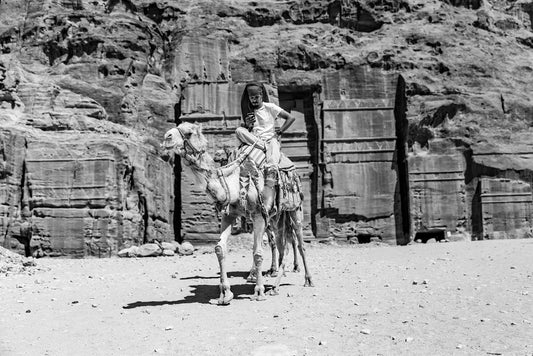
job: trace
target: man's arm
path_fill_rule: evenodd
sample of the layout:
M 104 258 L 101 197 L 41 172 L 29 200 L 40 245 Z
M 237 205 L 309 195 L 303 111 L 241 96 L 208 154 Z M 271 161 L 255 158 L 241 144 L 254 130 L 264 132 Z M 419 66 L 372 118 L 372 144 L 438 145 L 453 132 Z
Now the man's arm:
M 244 118 L 244 122 L 242 126 L 249 130 L 250 131 L 251 131 L 253 127 L 256 120 L 255 117 L 255 116 L 253 112 L 252 113 L 248 113 L 246 117 Z
M 277 116 L 285 120 L 284 121 L 284 122 L 280 128 L 276 130 L 277 135 L 281 135 L 293 124 L 296 119 L 296 118 L 284 110 L 282 110 Z

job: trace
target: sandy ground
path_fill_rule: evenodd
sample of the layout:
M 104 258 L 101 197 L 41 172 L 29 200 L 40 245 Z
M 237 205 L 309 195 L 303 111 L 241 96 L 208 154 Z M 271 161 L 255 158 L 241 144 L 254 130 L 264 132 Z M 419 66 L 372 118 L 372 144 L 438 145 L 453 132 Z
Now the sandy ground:
M 533 240 L 515 240 L 430 244 L 418 244 L 402 247 L 366 245 L 308 245 L 315 287 L 303 288 L 303 273 L 290 273 L 283 279 L 280 296 L 268 296 L 265 302 L 250 301 L 254 287 L 244 279 L 251 262 L 251 253 L 241 247 L 229 252 L 229 269 L 235 298 L 229 306 L 214 306 L 211 300 L 218 297 L 218 266 L 215 254 L 198 252 L 192 256 L 133 259 L 88 259 L 84 260 L 40 259 L 36 270 L 31 273 L 0 275 L 0 355 L 369 355 L 533 355 Z

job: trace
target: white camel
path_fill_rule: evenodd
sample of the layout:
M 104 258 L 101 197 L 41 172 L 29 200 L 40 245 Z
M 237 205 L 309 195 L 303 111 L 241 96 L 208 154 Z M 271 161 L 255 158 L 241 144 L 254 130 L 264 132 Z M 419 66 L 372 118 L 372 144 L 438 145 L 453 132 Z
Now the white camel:
M 253 300 L 265 300 L 265 290 L 262 273 L 263 251 L 263 245 L 262 241 L 268 218 L 262 203 L 262 194 L 265 183 L 263 172 L 258 163 L 265 159 L 261 156 L 262 152 L 253 145 L 243 147 L 237 155 L 235 160 L 220 168 L 216 168 L 213 159 L 207 151 L 207 140 L 201 131 L 201 127 L 191 123 L 183 123 L 176 127 L 166 132 L 162 148 L 168 153 L 174 153 L 183 158 L 185 164 L 189 166 L 199 182 L 205 185 L 207 194 L 212 198 L 217 206 L 222 211 L 221 232 L 220 239 L 215 248 L 220 268 L 220 296 L 217 304 L 229 304 L 233 297 L 227 275 L 226 267 L 227 241 L 231 234 L 231 226 L 238 216 L 250 216 L 253 222 L 253 258 L 256 275 Z M 313 286 L 305 254 L 302 230 L 302 209 L 301 204 L 295 209 L 280 211 L 272 218 L 271 225 L 275 231 L 276 244 L 279 252 L 279 272 L 270 294 L 274 295 L 278 293 L 281 278 L 284 273 L 288 244 L 295 236 L 298 240 L 298 246 L 305 272 L 305 281 L 304 286 Z
M 265 232 L 271 251 L 271 267 L 264 273 L 270 277 L 277 277 L 279 268 L 278 251 L 276 243 L 275 234 L 271 226 L 267 225 Z M 223 166 L 227 164 L 230 160 L 234 158 L 235 151 L 229 150 L 226 148 L 217 150 L 214 154 L 214 161 L 218 164 Z M 293 272 L 300 272 L 299 261 L 298 262 L 297 240 L 293 237 L 291 240 L 293 259 Z M 247 281 L 251 282 L 255 282 L 256 274 L 253 261 L 249 276 L 247 277 Z M 243 227 L 248 225 L 246 218 L 244 224 L 242 219 L 241 222 L 237 222 L 237 225 L 240 225 L 239 230 Z

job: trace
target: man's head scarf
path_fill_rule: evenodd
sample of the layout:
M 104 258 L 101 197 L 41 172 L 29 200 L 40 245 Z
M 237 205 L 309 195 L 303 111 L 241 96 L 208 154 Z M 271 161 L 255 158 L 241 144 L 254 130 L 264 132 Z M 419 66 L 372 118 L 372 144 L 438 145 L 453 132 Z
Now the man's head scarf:
M 254 109 L 251 104 L 250 101 L 248 93 L 248 88 L 252 86 L 256 86 L 262 90 L 263 102 L 269 102 L 268 94 L 266 89 L 264 85 L 261 83 L 256 82 L 252 82 L 247 84 L 246 85 L 243 92 L 243 93 L 241 97 L 241 113 L 243 120 L 249 113 L 253 113 Z

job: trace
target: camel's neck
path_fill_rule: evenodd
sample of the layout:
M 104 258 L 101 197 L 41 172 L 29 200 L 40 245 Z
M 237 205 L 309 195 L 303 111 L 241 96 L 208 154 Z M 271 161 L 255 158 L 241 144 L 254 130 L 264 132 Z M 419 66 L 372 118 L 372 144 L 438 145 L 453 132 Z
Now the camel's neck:
M 190 155 L 186 153 L 183 157 L 186 163 L 191 169 L 202 183 L 207 183 L 213 174 L 215 170 L 214 161 L 210 155 L 206 152 L 202 152 L 195 156 Z
M 214 161 L 210 155 L 206 152 L 202 152 L 196 157 L 192 157 L 188 156 L 184 157 L 187 164 L 192 170 L 200 184 L 204 185 L 206 187 L 206 191 L 218 204 L 225 204 L 229 198 L 228 194 L 220 183 L 220 181 L 217 176 Z

